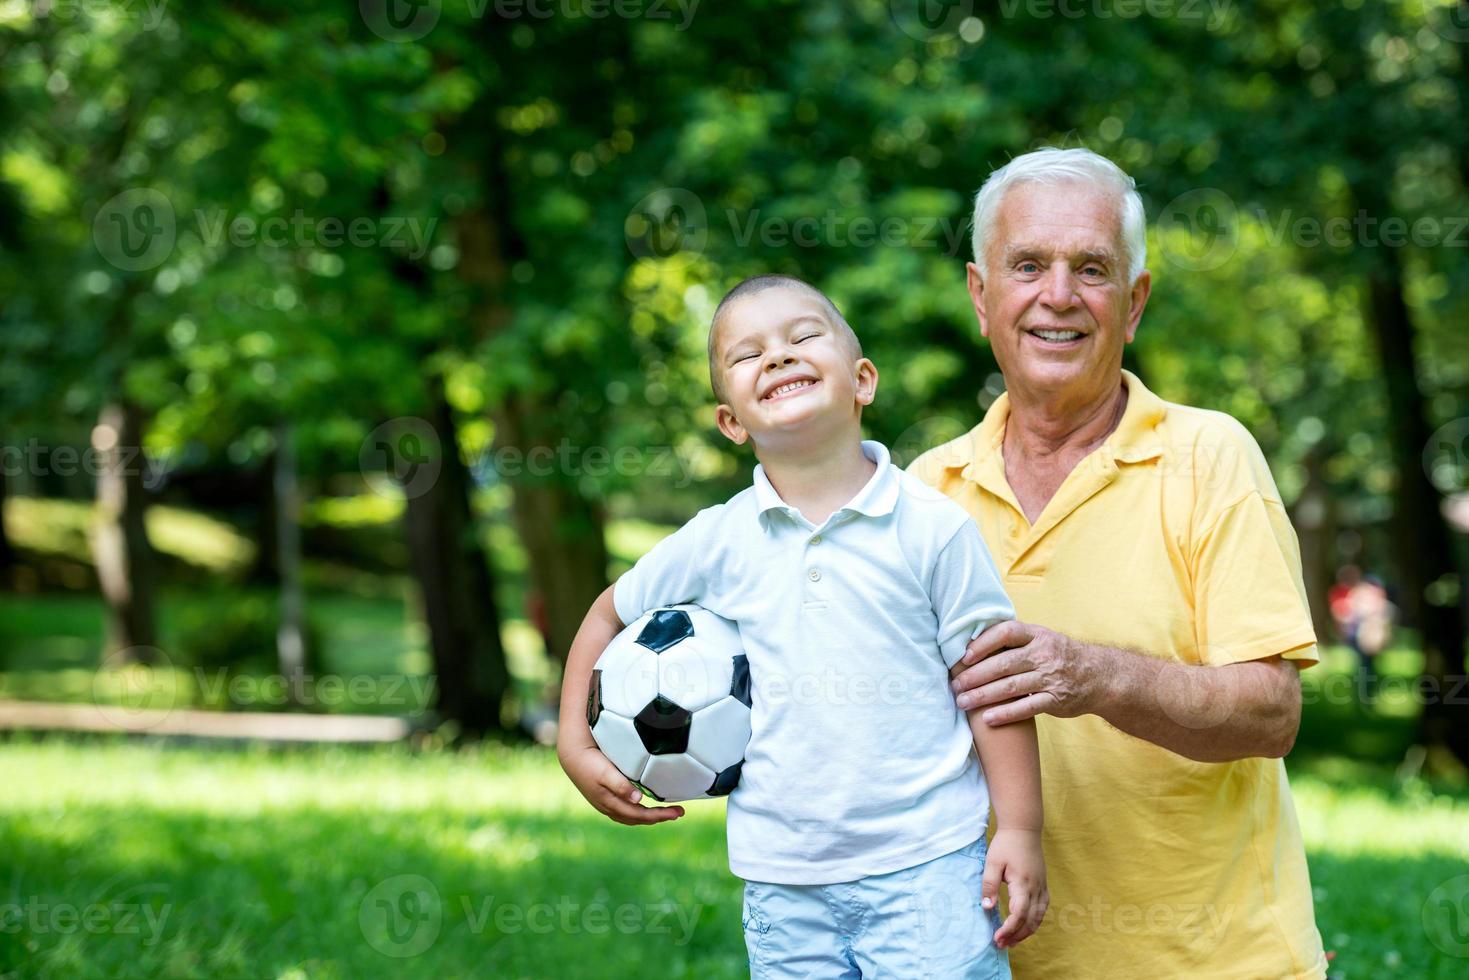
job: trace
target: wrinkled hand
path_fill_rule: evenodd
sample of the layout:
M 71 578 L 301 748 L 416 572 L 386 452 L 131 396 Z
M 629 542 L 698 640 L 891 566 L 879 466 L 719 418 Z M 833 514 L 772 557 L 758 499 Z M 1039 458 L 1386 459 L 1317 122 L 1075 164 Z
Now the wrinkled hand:
M 1049 629 L 1012 620 L 995 625 L 970 642 L 963 657 L 950 672 L 958 706 L 964 710 L 996 704 L 981 716 L 991 727 L 1031 718 L 1041 713 L 1071 718 L 1092 711 L 1104 682 L 1104 669 L 1096 649 Z
M 580 792 L 595 808 L 616 822 L 631 826 L 649 825 L 676 819 L 685 814 L 681 806 L 647 806 L 639 803 L 642 794 L 595 745 L 594 744 L 558 750 L 562 767 Z
M 995 945 L 1001 949 L 1012 947 L 1027 938 L 1039 928 L 1049 904 L 1049 897 L 1039 830 L 1001 829 L 996 832 L 987 852 L 982 885 L 982 904 L 987 909 L 996 907 L 1000 881 L 1004 882 L 1007 890 L 1009 914 L 995 934 Z

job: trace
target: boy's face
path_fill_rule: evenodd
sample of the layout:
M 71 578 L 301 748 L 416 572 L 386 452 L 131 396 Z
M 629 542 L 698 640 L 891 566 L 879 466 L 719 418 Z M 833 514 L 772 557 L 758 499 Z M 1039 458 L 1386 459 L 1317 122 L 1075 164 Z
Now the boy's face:
M 832 434 L 835 429 L 859 417 L 861 406 L 872 403 L 879 376 L 870 359 L 857 357 L 819 298 L 800 288 L 774 287 L 740 298 L 724 310 L 716 340 L 716 369 L 722 371 L 727 404 L 719 405 L 716 420 L 722 432 L 739 445 L 749 438 L 764 448 L 792 448 L 807 441 Z

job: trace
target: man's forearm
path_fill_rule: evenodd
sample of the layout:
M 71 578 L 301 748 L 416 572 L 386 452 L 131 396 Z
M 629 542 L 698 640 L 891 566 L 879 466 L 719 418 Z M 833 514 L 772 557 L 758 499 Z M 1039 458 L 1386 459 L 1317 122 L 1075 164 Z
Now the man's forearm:
M 1254 757 L 1282 757 L 1294 743 L 1300 719 L 1300 690 L 1296 667 L 1278 657 L 1214 667 L 1173 663 L 1116 648 L 1092 646 L 1089 654 L 1097 659 L 1101 675 L 1106 679 L 1091 710 L 1116 728 L 1199 762 L 1222 762 Z
M 601 653 L 624 626 L 617 617 L 612 601 L 613 588 L 609 586 L 597 599 L 586 615 L 570 647 L 562 681 L 557 749 L 585 746 L 593 742 L 586 720 L 585 706 L 592 669 Z

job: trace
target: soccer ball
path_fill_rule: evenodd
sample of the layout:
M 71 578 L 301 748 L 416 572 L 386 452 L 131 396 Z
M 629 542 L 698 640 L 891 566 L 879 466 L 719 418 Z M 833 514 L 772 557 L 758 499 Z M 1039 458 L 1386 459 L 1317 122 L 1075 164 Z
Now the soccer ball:
M 652 610 L 613 639 L 594 666 L 588 698 L 588 722 L 598 746 L 620 771 L 656 800 L 670 802 L 728 795 L 737 786 L 751 729 L 751 679 L 736 625 L 698 606 L 687 604 Z

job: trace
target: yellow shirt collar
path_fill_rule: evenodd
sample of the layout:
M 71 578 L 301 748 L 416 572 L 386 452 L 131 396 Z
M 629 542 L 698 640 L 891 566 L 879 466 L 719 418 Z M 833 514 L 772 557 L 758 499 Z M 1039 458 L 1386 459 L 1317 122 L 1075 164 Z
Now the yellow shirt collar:
M 1128 391 L 1128 404 L 1118 425 L 1099 450 L 1117 463 L 1133 463 L 1155 458 L 1164 452 L 1156 428 L 1166 413 L 1165 403 L 1145 386 L 1135 374 L 1124 369 L 1120 374 Z M 1000 484 L 1004 485 L 1001 447 L 1010 411 L 1009 396 L 1007 391 L 994 402 L 979 425 L 969 432 L 967 442 L 961 439 L 955 443 L 956 454 L 948 464 L 952 467 L 962 467 L 963 478 L 986 485 L 989 481 L 981 478 L 990 462 L 1000 477 Z

